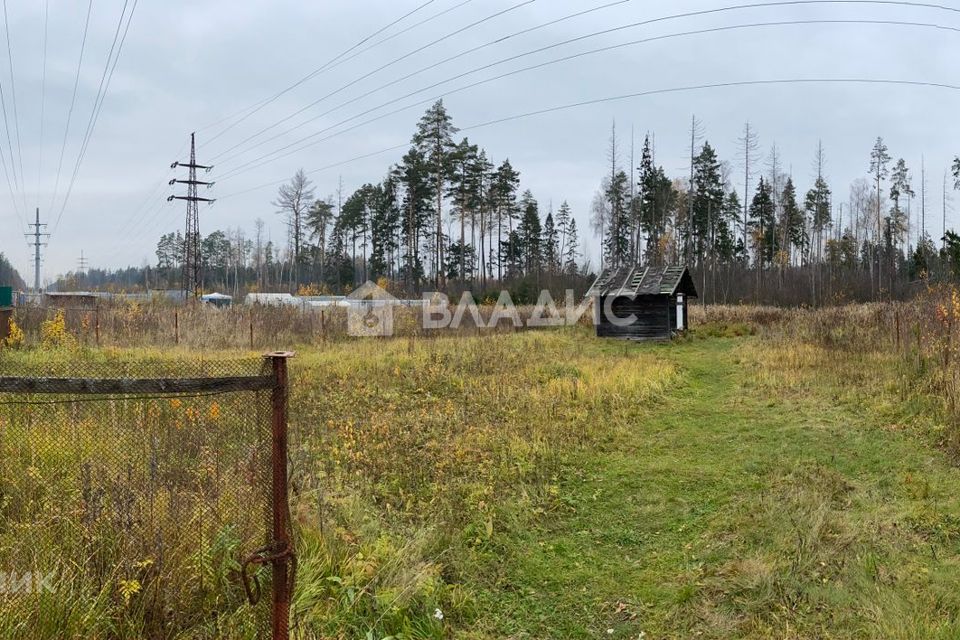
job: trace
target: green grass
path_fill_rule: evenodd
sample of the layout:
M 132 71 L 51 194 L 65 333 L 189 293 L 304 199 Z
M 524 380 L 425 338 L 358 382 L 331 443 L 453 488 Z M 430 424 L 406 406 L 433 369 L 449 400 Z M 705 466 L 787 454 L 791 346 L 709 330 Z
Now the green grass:
M 960 474 L 937 445 L 940 430 L 926 400 L 900 391 L 896 360 L 875 354 L 753 336 L 748 325 L 713 326 L 673 345 L 599 341 L 583 329 L 453 339 L 368 341 L 302 347 L 292 365 L 292 510 L 299 542 L 299 571 L 294 606 L 297 638 L 429 639 L 620 638 L 960 638 L 960 500 L 955 496 Z M 93 611 L 105 621 L 74 616 L 68 635 L 49 624 L 36 637 L 137 638 L 138 596 L 127 606 L 109 582 L 95 591 L 78 582 L 77 601 L 46 608 L 55 613 Z M 69 371 L 75 355 L 34 351 L 8 356 L 5 369 Z M 131 359 L 176 358 L 179 352 L 117 351 L 82 355 L 95 366 Z M 201 639 L 232 618 L 224 608 L 216 625 L 199 626 L 176 637 Z M 8 615 L 0 624 L 0 637 L 29 637 L 23 629 Z M 19 492 L 35 490 L 29 477 L 16 480 L 6 481 Z M 243 411 L 224 404 L 225 424 Z M 228 578 L 223 593 L 237 595 Z
M 557 511 L 532 520 L 496 540 L 505 558 L 485 587 L 480 616 L 468 636 L 526 638 L 665 637 L 754 638 L 953 638 L 958 637 L 960 522 L 955 490 L 960 474 L 926 441 L 909 432 L 884 429 L 864 406 L 835 401 L 838 389 L 827 380 L 809 390 L 773 389 L 757 382 L 756 369 L 769 366 L 767 347 L 754 341 L 710 340 L 658 347 L 640 346 L 630 348 L 654 353 L 679 367 L 680 381 L 659 404 L 638 407 L 619 427 L 617 439 L 606 447 L 570 455 L 557 475 Z

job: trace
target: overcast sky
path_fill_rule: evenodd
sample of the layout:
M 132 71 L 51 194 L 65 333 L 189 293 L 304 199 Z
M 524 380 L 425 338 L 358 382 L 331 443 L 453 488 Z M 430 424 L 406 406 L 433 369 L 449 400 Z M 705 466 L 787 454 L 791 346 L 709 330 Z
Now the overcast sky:
M 960 10 L 853 3 L 760 7 L 664 21 L 588 38 L 492 67 L 412 96 L 359 118 L 354 116 L 411 92 L 496 61 L 601 30 L 673 14 L 728 6 L 718 1 L 632 0 L 516 37 L 448 62 L 300 126 L 295 126 L 396 79 L 474 47 L 613 0 L 537 0 L 464 31 L 365 78 L 232 151 L 226 151 L 252 135 L 388 63 L 491 14 L 521 4 L 521 0 L 436 0 L 353 52 L 369 50 L 313 77 L 211 141 L 225 125 L 208 126 L 276 94 L 425 0 L 362 0 L 315 2 L 284 0 L 140 0 L 69 200 L 63 206 L 123 4 L 122 0 L 93 1 L 89 31 L 56 199 L 51 203 L 87 9 L 87 0 L 49 1 L 45 92 L 43 78 L 44 0 L 8 3 L 13 82 L 4 52 L 0 73 L 7 118 L 0 140 L 17 207 L 0 172 L 0 247 L 29 283 L 33 260 L 22 234 L 37 205 L 52 235 L 43 256 L 46 279 L 75 268 L 82 250 L 92 266 L 113 268 L 154 262 L 158 235 L 184 227 L 183 203 L 166 204 L 171 161 L 186 158 L 189 132 L 198 131 L 198 162 L 214 164 L 216 205 L 200 207 L 201 231 L 240 226 L 251 232 L 256 218 L 264 218 L 275 241 L 284 241 L 284 227 L 273 206 L 276 184 L 302 167 L 310 173 L 319 197 L 334 193 L 341 175 L 346 193 L 365 182 L 379 180 L 403 154 L 399 149 L 326 169 L 322 168 L 408 142 L 425 105 L 418 105 L 230 177 L 230 171 L 259 156 L 354 117 L 312 140 L 485 78 L 573 54 L 647 38 L 718 27 L 787 20 L 885 20 L 941 25 L 955 30 L 900 25 L 818 24 L 755 27 L 683 36 L 618 48 L 505 78 L 445 97 L 447 107 L 460 128 L 535 110 L 618 95 L 712 83 L 809 78 L 863 78 L 960 84 L 955 65 L 960 55 Z M 943 173 L 959 150 L 960 91 L 922 86 L 846 84 L 779 84 L 705 89 L 599 103 L 463 132 L 498 162 L 508 157 L 542 205 L 569 200 L 582 233 L 587 236 L 589 203 L 605 171 L 611 123 L 616 120 L 627 169 L 630 129 L 636 132 L 638 152 L 645 131 L 656 133 L 657 159 L 671 175 L 682 176 L 688 167 L 690 117 L 697 114 L 707 139 L 735 169 L 739 166 L 737 139 L 748 119 L 756 129 L 764 152 L 775 142 L 801 193 L 810 186 L 816 142 L 822 138 L 828 160 L 827 175 L 839 203 L 847 198 L 850 182 L 866 175 L 873 140 L 882 134 L 894 159 L 904 156 L 919 182 L 921 155 L 927 162 L 929 231 L 939 238 Z M 441 16 L 377 46 L 370 45 L 441 12 Z M 597 259 L 596 238 L 588 239 L 588 254 Z

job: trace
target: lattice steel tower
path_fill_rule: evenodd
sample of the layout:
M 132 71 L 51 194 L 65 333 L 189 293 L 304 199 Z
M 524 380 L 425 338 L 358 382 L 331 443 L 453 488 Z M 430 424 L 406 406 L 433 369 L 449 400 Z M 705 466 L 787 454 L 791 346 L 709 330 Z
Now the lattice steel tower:
M 184 239 L 184 255 L 182 279 L 182 289 L 187 296 L 191 294 L 196 298 L 200 296 L 202 287 L 201 254 L 200 250 L 201 246 L 198 218 L 199 202 L 214 203 L 214 199 L 198 197 L 198 186 L 202 185 L 211 188 L 214 182 L 197 181 L 197 169 L 202 169 L 208 172 L 214 167 L 196 164 L 195 133 L 191 133 L 190 158 L 189 162 L 174 161 L 170 168 L 185 167 L 189 169 L 188 180 L 174 179 L 169 180 L 169 185 L 182 184 L 187 184 L 187 196 L 170 195 L 167 201 L 182 200 L 187 202 L 187 209 Z
M 46 223 L 40 223 L 39 207 L 37 207 L 35 222 L 27 225 L 33 228 L 32 232 L 26 234 L 28 238 L 33 238 L 31 245 L 34 250 L 34 293 L 39 293 L 41 289 L 41 278 L 40 274 L 41 256 L 41 247 L 45 247 L 47 244 L 40 239 L 44 238 L 48 238 L 51 234 L 40 231 L 48 226 Z

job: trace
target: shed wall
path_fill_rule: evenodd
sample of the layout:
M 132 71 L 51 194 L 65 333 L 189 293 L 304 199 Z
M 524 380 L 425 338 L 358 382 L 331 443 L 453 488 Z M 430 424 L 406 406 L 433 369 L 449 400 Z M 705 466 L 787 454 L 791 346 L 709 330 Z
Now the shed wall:
M 599 298 L 600 308 L 597 335 L 603 337 L 644 339 L 658 339 L 669 338 L 671 334 L 671 322 L 669 304 L 672 298 L 664 296 L 639 296 L 634 299 L 627 297 L 618 297 L 613 300 L 612 311 L 616 317 L 623 318 L 632 315 L 636 316 L 636 320 L 629 326 L 615 326 L 608 315 L 606 309 L 607 297 Z M 674 309 L 674 323 L 676 314 Z

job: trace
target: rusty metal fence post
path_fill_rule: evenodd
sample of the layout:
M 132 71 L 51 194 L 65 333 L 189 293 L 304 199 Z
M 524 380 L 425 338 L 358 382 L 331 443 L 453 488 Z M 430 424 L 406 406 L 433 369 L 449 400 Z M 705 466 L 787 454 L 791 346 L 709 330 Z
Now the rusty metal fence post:
M 275 385 L 272 391 L 271 403 L 272 407 L 272 514 L 273 542 L 277 550 L 272 560 L 272 640 L 287 640 L 289 636 L 289 614 L 295 558 L 290 533 L 287 474 L 288 446 L 288 381 L 287 360 L 294 356 L 294 352 L 274 352 L 266 355 L 271 364 Z

